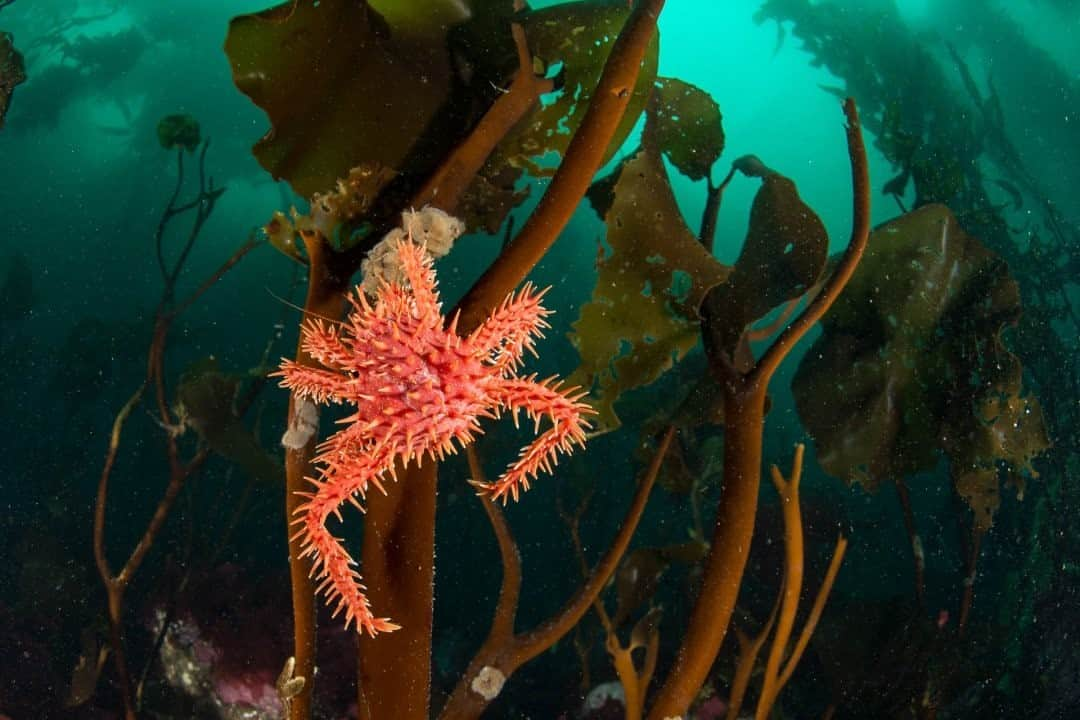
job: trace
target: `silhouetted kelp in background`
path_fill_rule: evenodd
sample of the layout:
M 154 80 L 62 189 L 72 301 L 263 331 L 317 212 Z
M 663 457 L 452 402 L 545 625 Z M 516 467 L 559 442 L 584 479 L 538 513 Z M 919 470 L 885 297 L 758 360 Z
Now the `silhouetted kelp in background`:
M 0 31 L 0 130 L 4 125 L 4 119 L 10 106 L 11 98 L 17 85 L 23 83 L 26 79 L 24 63 L 22 56 L 14 46 L 12 34 Z

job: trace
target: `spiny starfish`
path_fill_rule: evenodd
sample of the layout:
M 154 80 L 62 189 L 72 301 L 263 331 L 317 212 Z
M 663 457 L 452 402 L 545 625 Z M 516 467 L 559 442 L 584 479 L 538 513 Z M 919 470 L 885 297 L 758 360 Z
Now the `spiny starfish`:
M 382 283 L 371 304 L 360 288 L 350 298 L 351 310 L 342 324 L 310 320 L 302 326 L 301 347 L 324 368 L 306 367 L 285 359 L 276 374 L 301 400 L 354 404 L 356 412 L 340 421 L 347 426 L 321 443 L 315 461 L 319 467 L 318 477 L 307 479 L 315 486 L 297 510 L 304 555 L 312 557 L 320 591 L 345 614 L 345 622 L 373 635 L 400 627 L 373 614 L 354 560 L 325 526 L 331 513 L 341 520 L 340 509 L 346 500 L 360 509 L 370 484 L 382 491 L 386 476 L 395 477 L 395 462 L 421 461 L 425 454 L 439 459 L 472 441 L 480 430 L 479 418 L 498 418 L 502 409 L 510 410 L 516 425 L 521 410 L 539 426 L 545 415 L 553 426 L 524 448 L 498 481 L 472 484 L 493 499 L 515 498 L 541 470 L 550 472 L 559 452 L 570 453 L 574 444 L 583 445 L 588 424 L 583 416 L 593 412 L 572 389 L 561 389 L 558 380 L 516 376 L 526 350 L 535 355 L 534 342 L 549 327 L 541 300 L 546 291 L 537 291 L 530 283 L 508 298 L 467 338 L 456 333 L 457 315 L 447 326 L 441 308 L 432 261 L 423 247 L 407 240 L 396 247 L 406 283 Z

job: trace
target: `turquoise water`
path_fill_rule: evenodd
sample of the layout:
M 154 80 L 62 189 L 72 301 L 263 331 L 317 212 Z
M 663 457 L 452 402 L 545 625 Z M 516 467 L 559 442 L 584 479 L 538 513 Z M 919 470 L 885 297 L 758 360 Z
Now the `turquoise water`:
M 757 517 L 735 608 L 720 623 L 751 635 L 763 632 L 785 577 L 785 518 L 767 466 L 791 467 L 794 444 L 807 444 L 801 503 L 806 569 L 793 637 L 804 625 L 840 535 L 849 543 L 815 632 L 772 708 L 772 718 L 1068 717 L 1080 699 L 1075 508 L 1080 500 L 1080 314 L 1080 115 L 1080 3 L 1061 1 L 667 2 L 660 16 L 655 76 L 686 82 L 708 110 L 696 135 L 692 110 L 668 107 L 646 79 L 636 90 L 638 118 L 594 175 L 612 195 L 607 210 L 582 199 L 527 278 L 548 291 L 549 328 L 519 374 L 584 382 L 595 433 L 505 512 L 520 552 L 524 582 L 514 627 L 522 634 L 560 615 L 611 544 L 669 424 L 678 430 L 612 584 L 600 594 L 624 643 L 634 628 L 655 640 L 656 665 L 640 708 L 659 720 L 682 654 L 703 634 L 694 607 L 710 606 L 708 561 L 745 513 L 717 520 L 735 493 L 733 410 L 716 413 L 725 386 L 728 405 L 776 335 L 748 339 L 794 302 L 801 313 L 840 262 L 854 230 L 852 173 L 841 98 L 851 96 L 863 117 L 872 237 L 848 290 L 790 351 L 771 379 L 750 511 Z M 375 608 L 405 628 L 360 643 L 370 695 L 357 697 L 355 633 L 318 607 L 318 670 L 297 701 L 274 683 L 295 646 L 293 596 L 313 591 L 291 575 L 285 502 L 319 466 L 287 468 L 282 436 L 299 422 L 272 372 L 295 355 L 308 284 L 339 295 L 360 278 L 359 261 L 394 226 L 427 177 L 508 90 L 513 56 L 504 4 L 479 0 L 380 0 L 370 27 L 350 11 L 325 41 L 305 33 L 247 57 L 264 93 L 294 92 L 270 152 L 297 153 L 274 167 L 253 145 L 273 132 L 267 112 L 237 87 L 225 48 L 231 18 L 266 9 L 267 1 L 0 0 L 0 26 L 22 58 L 0 56 L 0 89 L 11 97 L 0 135 L 0 326 L 3 511 L 0 515 L 0 718 L 280 717 L 292 701 L 294 717 L 436 717 L 457 686 L 478 696 L 471 664 L 489 628 L 505 567 L 462 453 L 438 463 L 438 498 L 403 481 L 402 520 L 434 508 L 434 547 L 401 530 L 384 570 L 366 567 L 376 521 L 349 508 L 328 526 L 360 562 Z M 484 660 L 509 677 L 495 697 L 456 717 L 634 718 L 608 650 L 602 614 L 584 604 L 572 623 L 519 668 Z M 484 227 L 465 200 L 465 233 L 435 265 L 445 312 L 456 306 L 543 206 L 560 154 L 515 154 L 504 141 L 484 171 L 525 195 Z M 543 107 L 585 106 L 592 87 L 556 86 L 580 77 L 569 49 L 610 18 L 593 51 L 608 53 L 628 3 L 533 2 L 519 13 L 539 73 L 557 81 Z M 402 143 L 403 127 L 427 134 L 393 167 L 365 210 L 337 223 L 323 246 L 335 259 L 311 281 L 312 247 L 285 230 L 294 258 L 266 238 L 275 211 L 302 227 L 312 193 L 348 171 Z M 699 719 L 725 716 L 736 693 L 740 651 L 732 629 L 679 713 Z M 515 431 L 503 413 L 475 446 L 491 480 L 535 437 L 531 422 Z M 434 570 L 433 612 L 411 585 L 403 592 L 435 615 L 430 636 L 387 587 L 417 576 L 400 545 L 415 549 Z M 95 548 L 115 576 L 141 541 L 146 544 L 112 618 Z M 722 191 L 712 239 L 700 233 L 709 195 L 747 155 L 765 167 L 764 178 L 738 171 Z M 689 177 L 672 148 L 682 141 L 706 158 L 722 125 L 722 151 L 703 179 Z M 198 122 L 194 152 L 162 146 L 162 118 Z M 767 635 L 741 713 L 768 713 L 759 697 L 772 635 Z M 349 409 L 329 408 L 313 441 L 350 426 Z M 441 103 L 401 100 L 400 87 L 445 87 Z M 386 637 L 431 642 L 412 667 Z M 532 136 L 538 147 L 577 130 L 577 115 Z M 334 122 L 340 84 L 371 86 Z M 307 18 L 364 4 L 296 0 Z M 370 666 L 384 665 L 423 699 L 409 702 Z M 666 114 L 676 129 L 653 150 L 650 122 Z M 333 167 L 306 184 L 300 168 L 314 155 Z M 425 354 L 425 371 L 447 385 L 458 379 Z M 305 72 L 341 72 L 316 94 Z M 660 179 L 632 181 L 649 156 Z M 365 422 L 383 412 L 351 396 Z M 366 60 L 392 55 L 373 80 Z M 156 507 L 163 522 L 146 536 Z

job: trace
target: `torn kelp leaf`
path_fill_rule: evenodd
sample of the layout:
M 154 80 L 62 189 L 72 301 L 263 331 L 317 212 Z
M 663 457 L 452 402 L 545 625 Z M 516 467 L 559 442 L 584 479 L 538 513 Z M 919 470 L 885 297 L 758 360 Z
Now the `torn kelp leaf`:
M 1023 393 L 1021 360 L 1002 343 L 1002 332 L 1017 322 L 1021 313 L 1019 290 L 1003 260 L 963 231 L 948 208 L 931 204 L 875 230 L 858 269 L 839 299 L 822 321 L 823 332 L 800 364 L 793 386 L 800 417 L 815 440 L 820 464 L 832 475 L 874 489 L 884 480 L 902 478 L 934 467 L 943 453 L 948 459 L 955 489 L 973 510 L 976 530 L 988 530 L 999 502 L 999 473 L 1022 492 L 1025 479 L 1037 476 L 1031 461 L 1049 446 L 1039 401 Z
M 614 189 L 614 199 L 606 215 L 608 254 L 598 257 L 598 279 L 591 301 L 583 306 L 570 337 L 583 361 L 569 382 L 591 390 L 590 404 L 599 412 L 599 426 L 612 430 L 620 424 L 612 406 L 622 392 L 652 383 L 695 345 L 699 336 L 697 309 L 709 289 L 725 281 L 730 271 L 710 254 L 687 227 L 676 202 L 661 155 L 645 147 L 625 164 Z

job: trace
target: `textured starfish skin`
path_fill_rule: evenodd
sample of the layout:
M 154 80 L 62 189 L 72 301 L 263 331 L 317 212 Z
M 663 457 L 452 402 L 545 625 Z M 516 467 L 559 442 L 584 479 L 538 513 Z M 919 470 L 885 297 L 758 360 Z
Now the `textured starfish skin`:
M 325 525 L 331 513 L 341 520 L 340 508 L 347 501 L 360 508 L 370 485 L 382 491 L 386 476 L 393 477 L 396 460 L 420 462 L 425 454 L 438 459 L 472 441 L 481 431 L 479 418 L 496 418 L 507 409 L 516 421 L 521 410 L 539 427 L 544 416 L 552 425 L 525 448 L 497 481 L 473 484 L 492 499 L 517 498 L 542 469 L 550 473 L 558 455 L 584 443 L 591 408 L 579 401 L 585 393 L 562 389 L 554 378 L 518 377 L 516 371 L 545 328 L 548 312 L 540 303 L 544 293 L 528 285 L 506 298 L 478 329 L 464 339 L 456 334 L 456 317 L 446 328 L 431 260 L 422 246 L 403 241 L 397 248 L 407 285 L 382 284 L 371 304 L 360 289 L 350 298 L 351 311 L 341 325 L 311 319 L 302 326 L 301 345 L 323 368 L 305 367 L 284 359 L 277 374 L 283 387 L 317 403 L 348 403 L 357 411 L 339 422 L 346 426 L 321 444 L 315 461 L 320 470 L 295 519 L 303 545 L 303 556 L 311 556 L 319 591 L 345 615 L 345 622 L 373 636 L 400 627 L 372 613 L 356 563 Z

